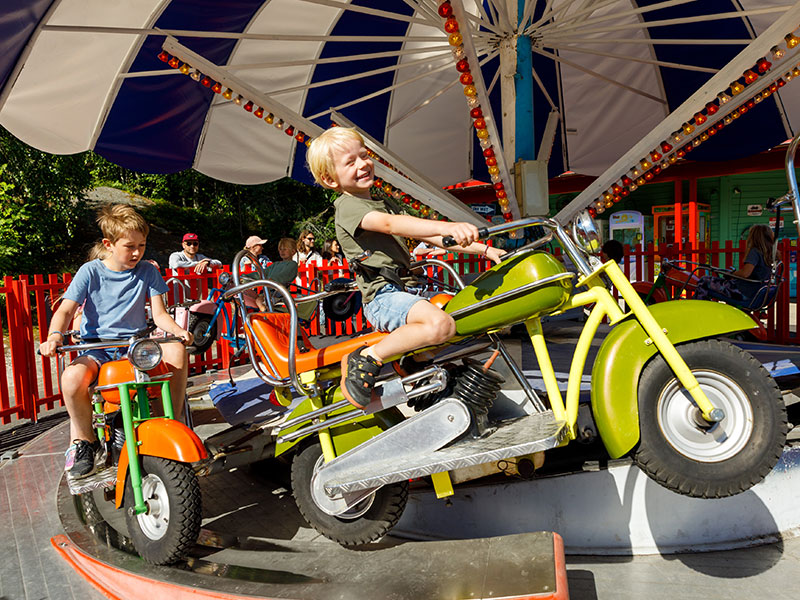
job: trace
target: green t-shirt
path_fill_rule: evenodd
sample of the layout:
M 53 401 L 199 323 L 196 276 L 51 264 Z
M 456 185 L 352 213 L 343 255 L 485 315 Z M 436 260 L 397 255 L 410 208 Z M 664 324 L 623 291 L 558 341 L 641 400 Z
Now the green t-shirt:
M 360 256 L 368 250 L 373 254 L 361 263 L 369 267 L 408 268 L 410 264 L 410 255 L 402 237 L 361 229 L 360 224 L 365 215 L 371 212 L 394 214 L 394 210 L 382 200 L 364 199 L 345 193 L 335 200 L 335 224 L 337 239 L 348 261 Z M 375 293 L 390 281 L 382 275 L 376 273 L 374 278 L 365 279 L 360 273 L 356 275 L 357 283 L 362 294 L 364 302 L 370 302 L 374 297 Z M 403 280 L 408 284 L 414 281 L 414 277 L 408 277 Z

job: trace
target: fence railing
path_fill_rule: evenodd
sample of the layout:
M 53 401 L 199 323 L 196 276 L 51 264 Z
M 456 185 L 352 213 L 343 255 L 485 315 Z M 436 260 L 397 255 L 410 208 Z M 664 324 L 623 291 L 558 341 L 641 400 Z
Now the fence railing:
M 0 423 L 8 423 L 16 419 L 36 420 L 41 411 L 51 409 L 62 403 L 57 380 L 56 361 L 36 355 L 35 350 L 45 338 L 54 300 L 65 290 L 71 280 L 71 274 L 4 277 L 0 282 L 0 295 L 5 297 L 6 313 L 0 326 L 0 349 L 5 357 L 0 363 Z M 627 247 L 623 270 L 633 280 L 655 281 L 657 261 L 662 257 L 703 262 L 722 267 L 738 266 L 745 256 L 744 242 L 738 243 L 727 242 L 723 245 L 716 243 L 693 250 L 686 247 L 661 248 L 657 251 L 652 245 Z M 790 330 L 790 316 L 798 317 L 798 307 L 792 292 L 797 273 L 797 246 L 784 239 L 779 243 L 784 263 L 784 281 L 775 304 L 767 311 L 766 324 L 768 340 L 781 343 L 800 343 L 795 331 Z M 301 265 L 294 292 L 300 295 L 307 294 L 334 279 L 352 277 L 346 266 L 325 264 Z M 246 355 L 233 360 L 230 344 L 223 339 L 201 355 L 192 356 L 189 361 L 191 373 L 199 373 L 214 369 L 225 369 L 232 363 L 246 360 Z M 168 270 L 166 278 L 174 277 L 186 283 L 192 300 L 206 299 L 210 288 L 217 284 L 220 271 L 205 276 L 184 270 L 180 272 Z M 320 323 L 319 312 L 314 314 L 307 329 L 310 336 L 324 331 L 329 334 L 347 334 L 362 331 L 368 326 L 361 310 L 345 323 Z M 452 264 L 460 275 L 481 272 L 489 266 L 488 260 L 474 256 L 446 255 L 440 258 Z M 174 304 L 186 300 L 182 286 L 172 285 L 167 296 L 167 304 Z M 439 269 L 430 267 L 430 276 L 441 279 Z

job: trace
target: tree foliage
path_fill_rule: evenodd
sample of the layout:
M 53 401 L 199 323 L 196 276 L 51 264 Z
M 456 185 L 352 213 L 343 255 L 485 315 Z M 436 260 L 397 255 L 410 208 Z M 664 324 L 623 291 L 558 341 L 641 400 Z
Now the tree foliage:
M 85 260 L 87 249 L 100 237 L 94 221 L 95 206 L 87 202 L 86 193 L 93 188 L 106 185 L 152 200 L 139 208 L 152 227 L 148 246 L 163 246 L 159 258 L 164 259 L 168 251 L 179 249 L 181 235 L 189 230 L 201 236 L 203 253 L 227 262 L 241 248 L 246 237 L 254 234 L 268 238 L 267 254 L 277 256 L 277 242 L 282 237 L 296 237 L 302 228 L 312 229 L 320 239 L 333 236 L 332 193 L 317 187 L 308 186 L 287 178 L 266 184 L 246 186 L 221 182 L 191 170 L 172 174 L 148 174 L 133 172 L 111 163 L 91 152 L 67 156 L 54 156 L 32 149 L 0 127 L 0 274 L 40 273 L 72 271 Z

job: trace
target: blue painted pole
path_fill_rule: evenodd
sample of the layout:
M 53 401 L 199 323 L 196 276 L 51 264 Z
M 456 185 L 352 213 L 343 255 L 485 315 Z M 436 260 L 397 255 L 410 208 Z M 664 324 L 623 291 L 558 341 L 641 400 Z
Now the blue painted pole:
M 534 134 L 533 105 L 533 85 L 531 39 L 527 36 L 518 36 L 516 45 L 517 65 L 515 81 L 515 160 L 534 160 L 536 156 L 536 146 Z M 518 0 L 518 22 L 523 19 L 525 0 Z M 518 27 L 522 28 L 524 24 L 520 23 Z

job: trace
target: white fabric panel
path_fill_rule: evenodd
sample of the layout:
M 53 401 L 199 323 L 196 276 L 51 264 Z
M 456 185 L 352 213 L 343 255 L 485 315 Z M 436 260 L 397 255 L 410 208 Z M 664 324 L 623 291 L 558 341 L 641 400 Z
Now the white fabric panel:
M 253 184 L 270 181 L 286 176 L 291 170 L 294 145 L 291 137 L 228 101 L 224 106 L 218 105 L 210 111 L 201 148 L 194 167 L 204 174 L 236 183 Z M 290 0 L 274 0 L 267 4 L 253 20 L 246 32 L 255 33 L 322 35 L 327 34 L 339 10 Z M 237 46 L 228 64 L 232 66 L 257 63 L 312 59 L 316 58 L 321 50 L 321 42 L 242 40 Z M 311 75 L 313 65 L 275 68 L 231 70 L 234 75 L 267 94 L 305 84 Z M 304 90 L 275 95 L 275 100 L 299 113 L 305 96 Z
M 582 174 L 597 175 L 627 151 L 640 139 L 662 121 L 668 113 L 665 105 L 563 64 L 561 70 L 565 109 L 563 125 L 567 128 L 569 169 Z M 565 58 L 603 76 L 659 98 L 664 97 L 655 66 L 572 51 L 559 53 Z M 647 46 L 630 44 L 592 44 L 585 45 L 591 50 L 649 58 Z M 596 12 L 597 16 L 608 13 L 615 14 L 624 9 L 621 5 L 631 6 L 626 2 L 621 2 Z M 639 29 L 615 33 L 628 39 L 643 38 L 644 34 Z M 614 24 L 635 23 L 639 20 L 632 16 L 624 17 L 616 16 Z M 573 43 L 579 44 L 581 40 L 578 32 Z M 593 33 L 592 37 L 605 36 Z
M 457 82 L 458 75 L 452 55 L 449 51 L 445 58 L 437 57 L 427 63 L 401 69 L 396 73 L 396 83 L 401 83 L 443 65 L 449 65 L 446 69 L 398 88 L 394 92 L 390 108 L 386 145 L 426 176 L 441 186 L 449 185 L 468 179 L 471 171 L 469 153 L 473 135 L 468 107 L 463 92 L 463 86 Z M 445 43 L 447 38 L 442 30 L 422 25 L 413 25 L 409 31 L 409 36 L 423 36 L 440 35 Z M 417 110 L 419 105 L 456 80 L 456 84 L 444 93 Z M 425 47 L 423 42 L 409 42 L 403 47 L 411 49 Z M 403 55 L 402 62 L 412 62 L 423 57 L 417 55 Z
M 0 114 L 0 123 L 17 137 L 34 147 L 55 154 L 71 154 L 89 149 L 96 128 L 101 125 L 106 100 L 131 50 L 138 47 L 138 35 L 44 31 L 39 36 Z M 148 25 L 153 12 L 161 3 L 157 0 L 142 0 L 119 2 L 104 0 L 63 0 L 52 17 L 49 24 L 66 25 L 141 27 Z M 32 123 L 31 115 L 37 115 Z

